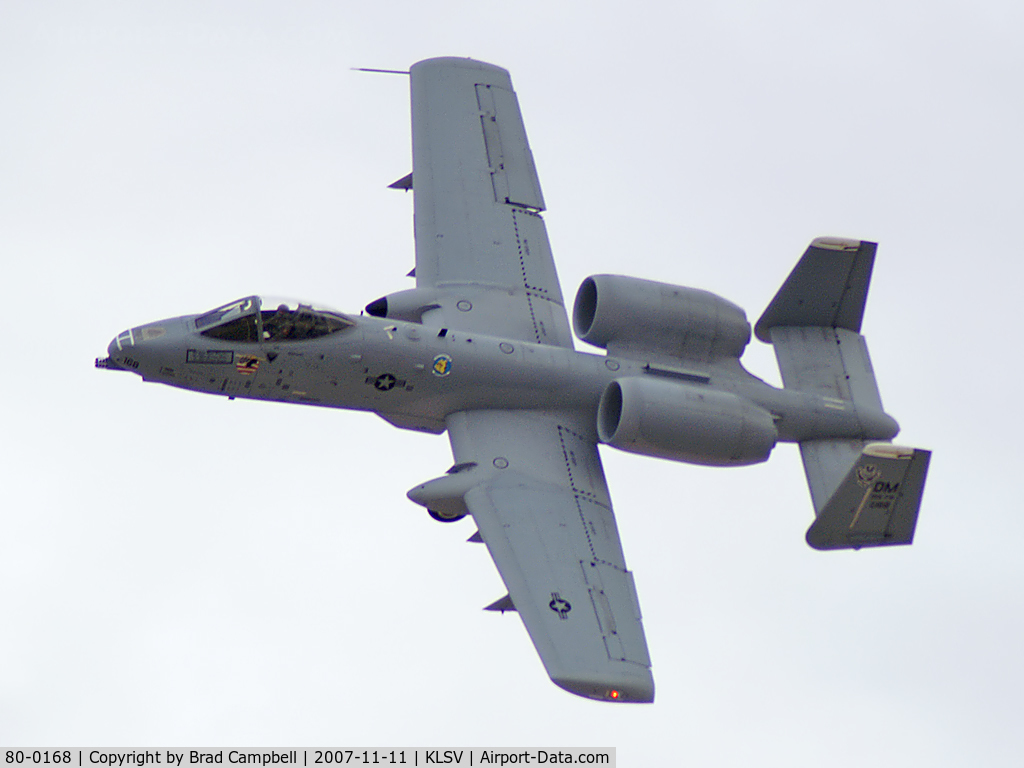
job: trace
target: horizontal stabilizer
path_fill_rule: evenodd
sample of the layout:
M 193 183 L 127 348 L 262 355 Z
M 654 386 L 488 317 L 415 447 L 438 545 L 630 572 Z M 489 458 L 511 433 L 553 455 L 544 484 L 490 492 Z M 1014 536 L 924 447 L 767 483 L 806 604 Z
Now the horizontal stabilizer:
M 881 409 L 882 403 L 865 338 L 858 333 L 845 329 L 817 326 L 800 327 L 780 326 L 771 329 L 770 335 L 784 385 L 788 388 L 855 403 L 860 406 Z
M 859 333 L 861 326 L 877 244 L 872 242 L 835 238 L 818 238 L 813 241 L 756 324 L 755 332 L 760 341 L 771 342 L 770 330 L 775 327 L 820 327 L 843 328 Z
M 874 443 L 866 446 L 836 490 L 820 510 L 806 537 L 809 545 L 818 550 L 842 549 L 907 544 L 912 543 L 931 452 L 926 450 L 900 447 L 885 443 Z

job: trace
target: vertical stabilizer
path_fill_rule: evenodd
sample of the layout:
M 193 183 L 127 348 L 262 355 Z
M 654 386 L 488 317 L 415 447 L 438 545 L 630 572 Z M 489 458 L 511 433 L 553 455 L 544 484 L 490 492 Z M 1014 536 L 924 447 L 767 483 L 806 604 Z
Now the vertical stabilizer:
M 873 242 L 823 237 L 813 241 L 776 295 L 755 326 L 755 333 L 761 341 L 769 342 L 769 329 L 780 326 L 801 327 L 812 326 L 849 329 L 854 332 L 860 331 L 877 245 Z
M 895 446 L 885 443 L 873 443 L 864 448 L 838 487 L 818 513 L 805 538 L 809 545 L 818 550 L 842 549 L 907 544 L 912 544 L 931 453 L 925 450 Z

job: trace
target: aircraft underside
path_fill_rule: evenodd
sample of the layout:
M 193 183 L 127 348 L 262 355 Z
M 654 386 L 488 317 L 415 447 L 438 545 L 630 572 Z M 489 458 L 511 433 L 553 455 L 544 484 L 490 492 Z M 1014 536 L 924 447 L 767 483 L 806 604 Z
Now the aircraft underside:
M 608 702 L 653 702 L 654 684 L 637 593 L 624 556 L 597 446 L 704 466 L 741 466 L 766 461 L 779 440 L 799 443 L 816 516 L 806 540 L 818 550 L 912 543 L 930 452 L 890 444 L 899 427 L 884 410 L 861 326 L 876 246 L 868 241 L 827 238 L 814 240 L 752 330 L 743 309 L 708 291 L 618 275 L 589 276 L 578 290 L 572 315 L 576 335 L 601 353 L 576 352 L 542 214 L 545 205 L 515 93 L 506 70 L 469 59 L 441 58 L 412 66 L 413 172 L 392 186 L 414 191 L 417 287 L 371 301 L 366 314 L 348 315 L 307 303 L 250 296 L 211 310 L 130 328 L 111 341 L 100 368 L 135 372 L 145 380 L 216 395 L 375 412 L 397 427 L 448 434 L 455 462 L 450 472 L 410 489 L 408 496 L 441 522 L 471 516 L 509 592 L 487 609 L 518 612 L 553 682 L 572 693 Z M 753 332 L 775 350 L 785 388 L 774 388 L 747 372 L 739 362 Z

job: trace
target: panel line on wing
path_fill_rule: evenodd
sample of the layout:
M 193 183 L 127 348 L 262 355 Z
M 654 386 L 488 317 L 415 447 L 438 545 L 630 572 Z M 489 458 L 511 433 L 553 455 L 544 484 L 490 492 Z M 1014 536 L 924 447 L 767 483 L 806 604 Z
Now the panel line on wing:
M 580 562 L 582 573 L 608 657 L 614 661 L 630 662 L 644 666 L 650 666 L 650 659 L 642 633 L 633 632 L 634 621 L 639 624 L 641 618 L 632 575 L 627 571 L 614 567 L 602 577 L 600 570 L 601 565 L 611 565 L 592 562 L 588 570 L 587 563 Z M 620 611 L 618 621 L 614 606 L 618 606 Z
M 573 471 L 573 466 L 578 466 L 575 457 L 575 453 L 566 444 L 565 435 L 567 434 L 583 443 L 588 442 L 584 436 L 570 428 L 560 424 L 558 425 L 560 442 L 566 460 L 567 470 L 572 491 L 587 497 L 591 501 L 609 509 L 610 505 L 602 502 L 595 492 L 586 490 L 578 480 Z
M 581 495 L 575 484 L 571 466 L 570 453 L 566 446 L 565 437 L 565 432 L 572 432 L 560 424 L 558 427 L 559 439 L 565 460 L 567 473 L 570 486 L 577 509 L 582 527 L 593 559 L 597 559 L 597 553 L 592 539 L 590 530 L 580 502 Z
M 493 98 L 490 85 L 478 84 L 475 87 L 480 114 L 482 132 L 495 202 L 507 203 L 510 195 L 507 176 L 504 171 L 504 161 Z
M 598 534 L 590 517 L 584 510 L 583 502 L 590 504 L 607 514 L 611 513 L 611 506 L 602 502 L 596 493 L 585 489 L 574 471 L 574 466 L 578 466 L 575 453 L 567 444 L 567 435 L 580 441 L 584 441 L 583 436 L 562 424 L 558 425 L 559 440 L 565 462 L 569 484 L 578 513 L 582 528 L 591 552 L 591 565 L 600 564 L 608 566 L 622 573 L 627 573 L 626 569 L 621 565 L 605 558 L 597 551 L 592 534 Z
M 531 255 L 529 245 L 529 240 L 521 230 L 519 220 L 519 211 L 513 208 L 512 211 L 512 217 L 524 287 L 528 290 L 537 292 L 539 294 L 549 294 L 548 289 L 540 286 L 531 285 L 527 271 L 527 257 Z M 524 212 L 528 215 L 541 219 L 540 215 L 530 212 Z
M 495 202 L 518 207 L 528 210 L 543 210 L 545 206 L 521 116 L 517 98 L 514 92 L 495 84 L 478 82 L 475 86 L 476 98 Z
M 518 212 L 513 208 L 512 213 L 513 227 L 520 264 L 521 273 L 526 295 L 527 303 L 537 342 L 541 344 L 541 328 L 538 323 L 533 303 L 533 293 L 544 289 L 531 287 L 529 283 L 526 265 L 526 258 L 529 254 L 528 241 L 521 235 L 518 218 Z

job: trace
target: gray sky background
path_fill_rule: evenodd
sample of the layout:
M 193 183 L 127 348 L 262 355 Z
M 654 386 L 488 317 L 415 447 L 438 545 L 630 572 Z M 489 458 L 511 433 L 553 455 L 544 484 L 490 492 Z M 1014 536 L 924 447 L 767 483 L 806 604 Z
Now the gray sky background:
M 1011 2 L 723 2 L 628 9 L 622 2 L 11 2 L 0 5 L 0 226 L 6 346 L 0 365 L 0 745 L 617 746 L 620 765 L 785 766 L 1017 766 L 1024 747 L 1024 588 L 1019 327 L 1022 281 L 1024 6 Z M 900 442 L 935 450 L 915 545 L 886 551 L 815 553 L 802 540 L 813 515 L 796 447 L 782 445 L 764 466 L 718 471 L 602 451 L 629 566 L 635 571 L 658 688 L 654 706 L 614 707 L 575 698 L 550 684 L 518 618 L 479 610 L 506 592 L 484 548 L 465 544 L 473 523 L 438 526 L 404 492 L 450 466 L 448 439 L 401 432 L 370 415 L 214 398 L 93 369 L 92 361 L 121 329 L 260 292 L 305 297 L 352 312 L 384 293 L 412 286 L 412 196 L 384 188 L 411 169 L 407 78 L 350 72 L 352 66 L 396 68 L 436 55 L 474 56 L 512 71 L 549 207 L 546 220 L 567 301 L 587 274 L 613 272 L 710 289 L 742 305 L 754 321 L 813 236 L 838 235 L 881 242 L 864 327 L 887 407 L 903 424 Z M 755 340 L 743 360 L 756 375 L 779 381 L 772 350 Z

